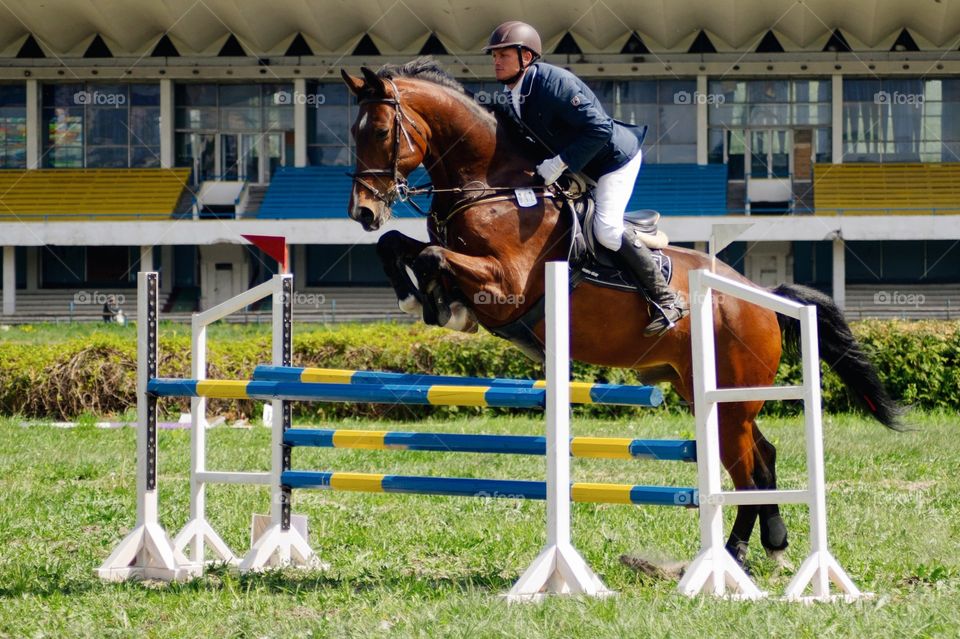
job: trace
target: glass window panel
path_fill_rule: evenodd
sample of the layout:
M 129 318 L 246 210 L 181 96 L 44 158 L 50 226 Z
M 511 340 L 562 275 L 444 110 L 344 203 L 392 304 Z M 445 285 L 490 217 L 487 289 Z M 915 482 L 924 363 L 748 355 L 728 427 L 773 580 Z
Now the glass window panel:
M 216 108 L 196 108 L 189 107 L 185 108 L 177 108 L 175 114 L 176 128 L 181 129 L 204 129 L 213 130 L 218 128 L 218 113 Z
M 601 104 L 608 113 L 612 115 L 617 103 L 617 99 L 621 92 L 619 85 L 623 83 L 612 81 L 597 81 L 589 83 L 589 87 L 597 97 Z
M 160 151 L 159 147 L 132 146 L 131 153 L 130 166 L 138 168 L 158 168 L 161 166 L 160 161 Z
M 265 108 L 273 105 L 292 104 L 293 93 L 294 87 L 293 83 L 263 83 L 259 85 L 261 93 L 261 103 Z
M 246 130 L 254 130 L 259 131 L 261 126 L 261 114 L 259 108 L 220 108 L 220 129 L 227 131 Z
M 789 81 L 785 80 L 764 80 L 752 81 L 748 83 L 748 98 L 751 103 L 783 103 L 788 102 Z
M 696 163 L 696 144 L 693 145 L 660 145 L 658 149 L 658 163 Z
M 728 126 L 741 126 L 745 124 L 745 110 L 743 106 L 731 103 L 724 103 L 723 105 L 712 107 L 708 109 L 708 121 L 711 126 L 725 125 Z
M 175 105 L 178 107 L 216 107 L 218 103 L 218 92 L 216 84 L 183 84 L 179 83 L 175 85 Z
M 83 151 L 82 147 L 72 146 L 67 147 L 53 147 L 46 152 L 43 157 L 43 163 L 45 167 L 52 168 L 83 168 Z
M 133 106 L 160 106 L 160 84 L 132 84 L 129 86 L 130 98 L 130 104 Z
M 44 109 L 44 120 L 47 143 L 53 145 L 78 145 L 83 143 L 83 107 L 77 108 L 66 108 Z
M 292 130 L 294 127 L 294 108 L 291 106 L 287 107 L 273 107 L 264 109 L 264 128 L 268 130 Z
M 350 144 L 351 137 L 349 132 L 350 124 L 348 118 L 349 114 L 345 108 L 329 107 L 314 109 L 308 120 L 308 139 L 310 144 L 333 144 L 346 145 Z
M 123 168 L 127 167 L 128 161 L 128 147 L 107 146 L 103 147 L 99 146 L 88 146 L 86 155 L 87 167 L 96 168 Z
M 101 107 L 126 108 L 129 104 L 128 88 L 127 85 L 117 84 L 111 84 L 89 83 L 85 89 L 86 105 L 90 107 Z
M 769 103 L 765 104 L 751 104 L 750 109 L 748 124 L 755 126 L 785 126 L 789 124 L 789 105 L 785 104 L 773 104 Z
M 128 140 L 127 118 L 128 114 L 127 109 L 101 108 L 92 109 L 88 112 L 88 130 L 87 143 L 92 145 L 115 144 L 125 144 Z
M 722 129 L 718 128 L 712 128 L 708 130 L 708 162 L 712 164 L 722 164 L 724 161 L 724 154 L 723 141 L 724 133 Z
M 658 85 L 658 81 L 636 80 L 630 80 L 621 82 L 620 95 L 621 102 L 632 103 L 653 104 L 657 103 Z
M 26 103 L 26 88 L 24 83 L 17 83 L 15 84 L 0 84 L 0 107 L 25 107 Z
M 340 82 L 315 82 L 307 82 L 307 87 L 308 95 L 318 95 L 323 97 L 314 101 L 317 106 L 346 106 L 352 103 L 352 95 L 344 83 Z M 493 87 L 486 87 L 486 91 L 500 89 L 500 85 L 496 83 L 471 83 L 484 85 L 491 84 Z
M 686 93 L 692 96 L 696 89 L 696 80 L 660 80 L 659 84 L 658 103 L 662 105 L 667 104 L 679 104 L 679 94 Z
M 659 117 L 659 107 L 655 104 L 644 104 L 628 103 L 621 105 L 619 112 L 618 119 L 629 124 L 643 125 L 645 124 L 651 127 L 651 134 L 656 130 Z
M 312 145 L 308 147 L 308 158 L 311 165 L 316 166 L 326 165 L 349 166 L 353 164 L 352 154 L 348 148 L 343 146 L 326 146 Z
M 160 109 L 156 107 L 136 107 L 130 109 L 130 143 L 136 145 L 159 146 L 160 142 Z
M 659 137 L 662 144 L 684 143 L 696 143 L 696 107 L 691 105 L 661 105 Z
M 223 84 L 219 86 L 219 103 L 221 107 L 259 107 L 261 103 L 260 100 L 260 87 L 256 84 Z
M 71 83 L 67 84 L 44 84 L 42 88 L 42 103 L 44 107 L 69 107 L 78 106 L 74 96 L 79 92 L 83 92 L 83 85 L 79 83 Z

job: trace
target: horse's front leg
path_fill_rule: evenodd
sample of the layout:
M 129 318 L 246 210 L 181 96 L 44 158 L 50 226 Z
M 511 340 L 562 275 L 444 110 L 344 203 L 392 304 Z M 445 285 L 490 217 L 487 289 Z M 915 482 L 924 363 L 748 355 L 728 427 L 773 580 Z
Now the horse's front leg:
M 379 239 L 377 245 L 377 253 L 387 277 L 396 293 L 399 307 L 402 311 L 418 318 L 422 318 L 423 299 L 417 285 L 411 280 L 407 267 L 413 267 L 414 260 L 429 245 L 394 230 L 383 234 Z
M 463 255 L 433 244 L 424 249 L 414 261 L 413 270 L 420 285 L 421 296 L 424 301 L 424 319 L 426 323 L 463 331 L 475 330 L 478 318 L 472 309 L 482 305 L 484 316 L 496 319 L 500 312 L 512 313 L 516 308 L 498 309 L 497 305 L 508 299 L 513 301 L 517 296 L 509 296 L 503 280 L 503 270 L 497 258 Z

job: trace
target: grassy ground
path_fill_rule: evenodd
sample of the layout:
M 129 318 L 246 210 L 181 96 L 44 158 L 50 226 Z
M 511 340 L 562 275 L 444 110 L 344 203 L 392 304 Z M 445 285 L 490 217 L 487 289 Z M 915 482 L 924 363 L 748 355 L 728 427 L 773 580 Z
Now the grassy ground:
M 535 502 L 303 492 L 295 493 L 295 510 L 309 516 L 311 545 L 332 568 L 325 572 L 283 572 L 241 577 L 221 568 L 187 584 L 102 584 L 92 573 L 134 522 L 134 430 L 22 428 L 16 419 L 0 423 L 0 636 L 351 637 L 368 636 L 543 637 L 771 637 L 957 636 L 960 631 L 960 562 L 957 551 L 960 537 L 960 446 L 955 415 L 915 415 L 918 430 L 898 435 L 857 417 L 830 416 L 826 428 L 828 499 L 832 550 L 860 587 L 878 595 L 866 603 L 803 606 L 775 601 L 740 603 L 679 597 L 672 584 L 637 575 L 618 563 L 620 553 L 640 552 L 690 559 L 698 544 L 696 510 L 579 504 L 573 510 L 574 543 L 619 597 L 605 601 L 554 598 L 540 605 L 507 606 L 496 597 L 510 586 L 543 544 L 543 505 Z M 543 460 L 523 457 L 384 452 L 297 450 L 294 468 L 541 479 Z M 269 510 L 265 488 L 217 486 L 208 489 L 210 521 L 238 552 L 248 547 L 250 513 Z M 161 514 L 166 530 L 175 532 L 187 516 L 188 432 L 161 433 Z M 695 468 L 682 464 L 575 459 L 574 472 L 577 480 L 693 485 Z M 216 428 L 210 432 L 208 467 L 215 469 L 267 469 L 269 430 Z M 575 421 L 575 433 L 662 437 L 691 436 L 691 419 L 659 414 L 635 422 Z M 761 428 L 780 450 L 781 487 L 797 487 L 804 479 L 800 420 L 766 419 Z M 539 433 L 541 420 L 501 417 L 420 423 L 415 429 L 466 432 Z M 793 539 L 789 558 L 798 566 L 807 547 L 806 509 L 789 506 L 784 514 Z M 764 559 L 756 538 L 751 559 L 762 588 L 781 593 L 790 575 L 776 573 Z M 351 422 L 342 427 L 413 429 L 411 424 Z
M 7 325 L 0 328 L 0 340 L 24 343 L 45 343 L 58 342 L 70 339 L 86 338 L 99 334 L 126 336 L 134 343 L 136 339 L 136 318 L 132 316 L 124 326 L 99 322 L 43 323 L 16 325 Z M 263 323 L 231 324 L 220 322 L 214 324 L 209 328 L 211 338 L 241 338 L 262 335 L 270 335 L 271 328 L 269 318 L 265 318 Z M 190 335 L 190 323 L 161 322 L 161 334 L 165 337 L 176 334 Z M 318 330 L 323 325 L 312 324 L 294 324 L 295 329 L 300 328 Z

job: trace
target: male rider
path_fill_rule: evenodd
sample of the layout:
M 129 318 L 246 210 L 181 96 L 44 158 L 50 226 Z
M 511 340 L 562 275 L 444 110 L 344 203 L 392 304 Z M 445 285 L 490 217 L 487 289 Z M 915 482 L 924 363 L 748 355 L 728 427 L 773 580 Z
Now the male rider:
M 649 249 L 638 239 L 625 234 L 624 216 L 642 160 L 640 141 L 630 129 L 612 119 L 586 84 L 571 72 L 541 61 L 541 38 L 533 27 L 523 22 L 511 21 L 496 27 L 483 51 L 492 54 L 496 78 L 507 86 L 513 110 L 525 130 L 553 155 L 535 167 L 546 186 L 555 182 L 565 170 L 584 174 L 596 181 L 594 231 L 598 241 L 617 256 L 619 261 L 630 270 L 645 289 L 659 312 L 644 330 L 644 336 L 661 335 L 689 312 L 684 300 L 670 289 Z

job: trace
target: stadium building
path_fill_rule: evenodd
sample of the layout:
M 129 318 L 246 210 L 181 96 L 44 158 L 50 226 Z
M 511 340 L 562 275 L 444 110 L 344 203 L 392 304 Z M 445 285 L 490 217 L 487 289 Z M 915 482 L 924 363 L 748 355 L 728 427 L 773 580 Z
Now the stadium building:
M 671 2 L 628 0 L 525 2 L 453 0 L 338 1 L 126 0 L 122 2 L 10 0 L 0 6 L 0 238 L 2 246 L 2 321 L 98 317 L 109 296 L 132 311 L 136 271 L 160 269 L 165 312 L 187 312 L 208 307 L 268 277 L 277 265 L 241 239 L 243 234 L 285 235 L 291 243 L 300 317 L 361 319 L 399 314 L 373 249 L 378 235 L 366 233 L 346 215 L 353 150 L 349 130 L 357 109 L 339 74 L 430 53 L 479 97 L 497 89 L 489 60 L 478 52 L 497 23 L 515 18 L 532 23 L 543 35 L 547 61 L 570 69 L 589 82 L 613 116 L 650 127 L 632 207 L 658 209 L 672 241 L 705 249 L 715 223 L 753 224 L 721 256 L 760 285 L 792 280 L 828 291 L 851 316 L 957 317 L 960 286 L 960 5 L 940 2 L 737 0 Z M 407 209 L 389 227 L 424 238 L 424 221 Z

